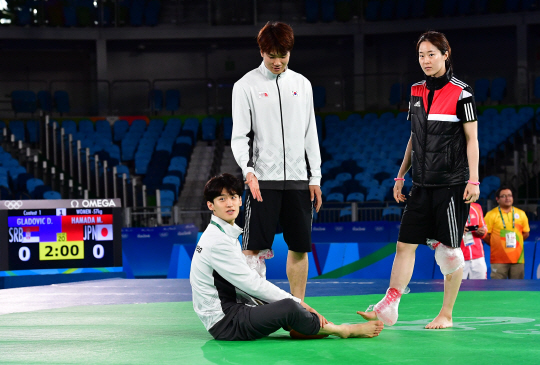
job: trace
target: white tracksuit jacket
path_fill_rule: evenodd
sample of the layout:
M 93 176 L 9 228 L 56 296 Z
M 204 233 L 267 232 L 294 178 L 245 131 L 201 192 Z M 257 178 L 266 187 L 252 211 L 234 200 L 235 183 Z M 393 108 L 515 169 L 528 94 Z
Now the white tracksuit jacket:
M 247 73 L 234 85 L 232 99 L 232 108 L 233 128 L 231 146 L 234 156 L 244 175 L 252 171 L 258 179 L 260 189 L 293 190 L 307 189 L 308 185 L 320 185 L 321 175 L 321 161 L 313 103 L 313 96 L 311 84 L 305 77 L 289 69 L 278 75 L 273 74 L 263 63 L 257 68 Z M 308 181 L 308 170 L 311 176 Z
M 190 277 L 194 309 L 208 331 L 225 316 L 224 310 L 238 303 L 246 303 L 246 298 L 253 304 L 257 303 L 256 299 L 266 303 L 272 303 L 283 299 L 290 298 L 300 303 L 300 300 L 259 276 L 256 272 L 248 267 L 245 256 L 242 252 L 238 238 L 242 231 L 236 224 L 233 226 L 212 214 L 212 221 L 220 226 L 224 232 L 214 225 L 210 223 L 200 238 L 192 259 Z

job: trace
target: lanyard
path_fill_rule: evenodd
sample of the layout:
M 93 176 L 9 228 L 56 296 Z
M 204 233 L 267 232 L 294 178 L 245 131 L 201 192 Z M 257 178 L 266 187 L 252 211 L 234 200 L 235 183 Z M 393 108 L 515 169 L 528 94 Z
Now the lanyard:
M 514 209 L 512 206 L 512 229 L 515 229 L 515 218 Z M 502 215 L 502 213 L 500 207 L 498 207 L 499 212 L 501 217 L 504 229 L 506 229 L 506 227 L 504 219 Z
M 225 233 L 225 232 L 221 226 L 217 223 L 213 221 L 210 221 L 210 224 L 212 224 L 216 226 L 224 233 Z
M 470 215 L 469 213 L 467 220 L 468 218 L 468 224 L 470 227 L 471 223 L 471 220 Z

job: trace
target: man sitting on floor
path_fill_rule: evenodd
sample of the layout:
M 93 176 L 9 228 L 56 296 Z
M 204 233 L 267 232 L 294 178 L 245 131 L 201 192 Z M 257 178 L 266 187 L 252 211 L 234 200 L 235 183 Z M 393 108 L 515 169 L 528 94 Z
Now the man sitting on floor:
M 242 252 L 238 239 L 242 231 L 234 222 L 239 213 L 243 183 L 233 176 L 226 173 L 208 180 L 203 193 L 208 207 L 213 213 L 210 223 L 200 239 L 195 251 L 191 266 L 190 280 L 192 287 L 194 309 L 206 328 L 216 340 L 253 340 L 267 336 L 281 328 L 291 329 L 291 336 L 314 338 L 319 338 L 329 335 L 335 335 L 343 338 L 354 337 L 374 338 L 383 330 L 383 323 L 379 321 L 348 325 L 336 325 L 328 321 L 307 304 L 262 278 L 255 270 L 250 269 Z

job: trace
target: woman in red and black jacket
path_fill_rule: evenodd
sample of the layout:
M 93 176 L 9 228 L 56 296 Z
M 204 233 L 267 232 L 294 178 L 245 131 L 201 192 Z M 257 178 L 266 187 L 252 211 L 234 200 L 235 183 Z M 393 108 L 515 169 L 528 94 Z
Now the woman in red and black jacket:
M 419 244 L 430 245 L 435 251 L 435 257 L 445 278 L 443 306 L 439 314 L 426 328 L 431 329 L 452 327 L 452 312 L 462 279 L 464 260 L 460 246 L 469 211 L 469 204 L 477 200 L 480 195 L 478 177 L 478 162 L 479 158 L 476 109 L 472 90 L 468 85 L 454 77 L 451 61 L 451 48 L 444 34 L 432 30 L 420 35 L 416 48 L 418 59 L 427 79 L 412 86 L 408 118 L 411 122 L 411 134 L 402 164 L 396 179 L 393 193 L 397 202 L 407 202 L 402 219 L 389 288 L 385 297 L 373 307 L 373 312 L 358 312 L 367 319 L 381 319 L 386 325 L 392 325 L 397 321 L 400 296 L 408 291 L 407 286 L 412 276 L 415 260 L 415 250 Z M 404 184 L 404 176 L 411 167 L 413 184 L 408 200 L 401 192 Z

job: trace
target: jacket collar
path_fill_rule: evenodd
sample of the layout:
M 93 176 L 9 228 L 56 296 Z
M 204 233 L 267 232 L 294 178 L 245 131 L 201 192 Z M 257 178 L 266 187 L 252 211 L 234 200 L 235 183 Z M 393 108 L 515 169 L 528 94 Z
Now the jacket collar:
M 449 68 L 445 74 L 441 76 L 436 78 L 434 77 L 426 76 L 426 85 L 429 91 L 430 90 L 438 90 L 443 88 L 452 78 L 453 74 L 451 68 Z
M 238 239 L 239 235 L 243 233 L 243 230 L 237 225 L 236 224 L 232 225 L 220 218 L 212 214 L 211 219 L 213 221 L 219 225 L 223 230 L 225 234 L 233 238 Z
M 259 67 L 259 71 L 268 79 L 270 80 L 274 80 L 276 79 L 278 75 L 274 74 L 269 70 L 267 68 L 264 64 L 264 60 Z M 287 67 L 283 73 L 282 71 L 280 78 L 281 78 L 285 77 L 287 73 L 288 67 Z

